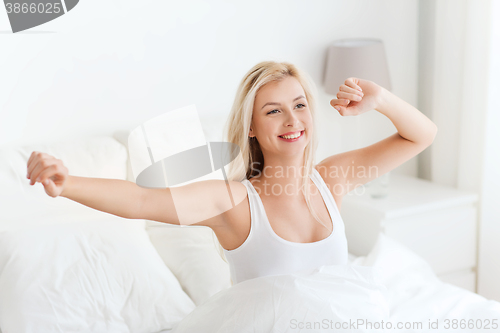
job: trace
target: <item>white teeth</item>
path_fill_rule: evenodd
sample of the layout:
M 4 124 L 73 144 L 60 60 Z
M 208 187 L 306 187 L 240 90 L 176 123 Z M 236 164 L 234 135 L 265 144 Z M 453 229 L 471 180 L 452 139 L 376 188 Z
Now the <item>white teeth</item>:
M 287 139 L 291 139 L 299 137 L 301 134 L 301 132 L 298 132 L 298 133 L 294 135 L 280 136 L 281 137 Z

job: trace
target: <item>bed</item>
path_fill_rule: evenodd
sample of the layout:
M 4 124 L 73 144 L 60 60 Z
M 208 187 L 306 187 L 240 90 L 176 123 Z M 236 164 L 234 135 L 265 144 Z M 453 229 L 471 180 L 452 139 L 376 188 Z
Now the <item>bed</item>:
M 0 198 L 2 214 L 0 218 L 0 328 L 2 333 L 35 332 L 173 332 L 372 332 L 376 327 L 368 327 L 368 322 L 379 326 L 375 331 L 436 332 L 441 330 L 466 332 L 499 331 L 500 303 L 439 280 L 425 261 L 407 248 L 383 234 L 379 234 L 375 246 L 368 255 L 357 257 L 350 254 L 348 265 L 325 266 L 288 275 L 262 277 L 231 285 L 228 266 L 221 258 L 215 246 L 213 233 L 209 228 L 197 226 L 182 227 L 150 221 L 126 219 L 91 209 L 62 197 L 52 198 L 46 195 L 41 184 L 30 186 L 25 174 L 27 160 L 32 151 L 42 151 L 61 159 L 73 175 L 79 176 L 133 180 L 126 144 L 127 131 L 118 131 L 112 136 L 87 137 L 56 143 L 0 148 Z M 220 119 L 203 119 L 203 125 L 207 140 L 219 140 Z M 381 321 L 393 327 L 380 327 Z

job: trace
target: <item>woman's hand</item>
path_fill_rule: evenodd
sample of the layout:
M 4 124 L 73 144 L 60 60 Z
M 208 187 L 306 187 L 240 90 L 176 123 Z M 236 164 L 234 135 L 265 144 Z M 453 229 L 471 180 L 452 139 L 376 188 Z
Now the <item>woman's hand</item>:
M 358 115 L 377 108 L 383 92 L 384 88 L 371 81 L 351 77 L 346 80 L 343 85 L 339 87 L 339 91 L 337 94 L 337 99 L 331 99 L 330 104 L 337 110 L 341 116 L 347 116 Z
M 64 187 L 69 177 L 67 168 L 63 165 L 62 161 L 48 154 L 34 151 L 29 158 L 27 165 L 27 178 L 30 179 L 30 185 L 33 185 L 37 182 L 41 182 L 44 187 L 45 192 L 52 197 L 56 197 L 60 195 L 64 189 Z

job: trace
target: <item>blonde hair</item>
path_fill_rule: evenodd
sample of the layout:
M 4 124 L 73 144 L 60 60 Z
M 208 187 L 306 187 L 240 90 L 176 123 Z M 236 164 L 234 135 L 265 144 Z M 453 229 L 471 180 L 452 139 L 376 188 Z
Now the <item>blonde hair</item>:
M 239 85 L 232 108 L 224 128 L 225 141 L 237 144 L 240 148 L 243 165 L 235 160 L 228 167 L 228 180 L 241 182 L 245 179 L 249 179 L 262 172 L 264 158 L 257 139 L 248 137 L 252 118 L 255 98 L 258 90 L 268 83 L 282 80 L 287 77 L 293 77 L 298 80 L 304 90 L 313 122 L 313 128 L 308 130 L 310 141 L 304 151 L 304 159 L 302 181 L 302 188 L 307 205 L 313 216 L 319 223 L 326 227 L 320 220 L 310 203 L 310 189 L 307 185 L 315 163 L 314 158 L 318 143 L 315 118 L 316 106 L 316 87 L 307 74 L 292 64 L 285 62 L 263 61 L 252 67 L 246 74 Z M 216 245 L 222 259 L 227 262 L 221 245 L 218 241 Z M 253 164 L 258 164 L 258 168 L 254 169 Z

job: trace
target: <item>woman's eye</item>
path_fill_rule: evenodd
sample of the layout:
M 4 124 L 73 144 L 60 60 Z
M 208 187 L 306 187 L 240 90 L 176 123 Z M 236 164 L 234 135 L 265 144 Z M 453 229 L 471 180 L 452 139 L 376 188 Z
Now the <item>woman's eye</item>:
M 274 111 L 279 111 L 277 110 L 273 110 L 271 111 L 270 111 L 266 114 L 274 114 Z M 301 109 L 302 108 L 306 107 L 304 104 L 300 103 L 298 104 L 297 105 L 297 106 L 302 105 Z

